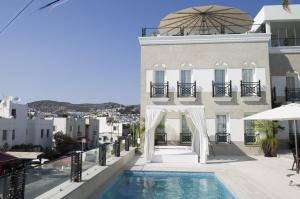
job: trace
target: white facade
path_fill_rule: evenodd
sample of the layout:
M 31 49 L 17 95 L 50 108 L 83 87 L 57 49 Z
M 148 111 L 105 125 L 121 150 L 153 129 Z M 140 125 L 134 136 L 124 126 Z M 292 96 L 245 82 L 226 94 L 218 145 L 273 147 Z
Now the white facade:
M 60 117 L 62 118 L 57 117 L 53 118 L 52 117 L 53 122 L 54 134 L 58 132 L 61 132 L 71 137 L 81 143 L 84 138 L 86 141 L 85 146 L 88 148 L 94 148 L 98 146 L 98 140 L 99 122 L 97 119 L 87 118 L 72 118 L 70 117 L 66 118 Z
M 11 147 L 15 145 L 26 144 L 40 145 L 44 148 L 52 148 L 52 128 L 53 124 L 51 121 L 47 121 L 43 119 L 36 118 L 28 119 L 27 115 L 28 109 L 27 105 L 19 104 L 17 98 L 10 97 L 6 97 L 0 101 L 0 146 L 9 145 L 7 146 Z M 43 138 L 41 136 L 41 131 L 45 132 Z
M 114 122 L 110 122 L 110 118 L 106 117 L 98 117 L 99 125 L 99 141 L 102 142 L 106 142 L 113 141 L 117 140 L 118 136 L 122 136 L 123 132 L 123 125 L 122 123 Z M 109 139 L 107 140 L 104 139 Z

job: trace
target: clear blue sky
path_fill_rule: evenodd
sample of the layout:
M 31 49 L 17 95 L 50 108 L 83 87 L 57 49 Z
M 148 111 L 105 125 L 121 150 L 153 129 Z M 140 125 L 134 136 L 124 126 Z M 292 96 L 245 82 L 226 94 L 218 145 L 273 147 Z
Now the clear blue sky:
M 141 26 L 156 27 L 162 17 L 171 12 L 192 6 L 209 5 L 213 4 L 218 5 L 234 6 L 248 12 L 254 17 L 263 5 L 280 4 L 282 0 L 148 0 L 70 0 L 66 3 L 54 9 L 38 11 L 36 10 L 51 0 L 36 0 L 34 4 L 25 11 L 5 32 L 0 35 L 0 95 L 10 95 L 22 97 L 23 102 L 47 99 L 77 103 L 88 102 L 94 103 L 112 101 L 127 104 L 139 104 L 140 66 L 140 55 L 138 37 L 141 33 Z M 30 0 L 0 0 L 0 23 L 1 27 L 20 9 Z M 300 3 L 300 1 L 293 0 L 293 3 Z

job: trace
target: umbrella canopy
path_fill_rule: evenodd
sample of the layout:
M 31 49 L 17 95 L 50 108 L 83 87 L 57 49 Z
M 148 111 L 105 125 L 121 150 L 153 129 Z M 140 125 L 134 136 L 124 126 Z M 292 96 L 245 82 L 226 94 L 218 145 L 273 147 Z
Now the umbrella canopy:
M 255 114 L 245 118 L 242 119 L 247 120 L 300 120 L 300 104 L 293 103 L 291 104 L 285 105 L 269 110 Z
M 160 23 L 159 27 L 159 31 L 161 35 L 188 35 L 211 34 L 239 34 L 244 33 L 250 30 L 253 23 L 251 16 L 247 13 L 240 10 L 236 8 L 223 6 L 212 5 L 210 6 L 192 7 L 172 13 L 163 18 Z
M 300 104 L 292 103 L 293 104 L 284 105 L 274 109 L 269 110 L 259 113 L 253 115 L 242 119 L 247 120 L 277 120 L 281 121 L 292 120 L 294 121 L 293 128 L 294 130 L 295 146 L 296 157 L 299 157 L 298 153 L 298 149 L 297 130 L 296 120 L 300 120 Z M 298 161 L 296 161 L 297 169 L 297 173 L 299 173 L 299 166 Z

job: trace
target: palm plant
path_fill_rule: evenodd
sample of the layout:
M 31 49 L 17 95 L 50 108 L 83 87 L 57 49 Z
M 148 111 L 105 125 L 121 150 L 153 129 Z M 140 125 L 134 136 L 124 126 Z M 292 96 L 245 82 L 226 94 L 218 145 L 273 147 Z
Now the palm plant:
M 254 122 L 255 128 L 255 132 L 260 134 L 260 143 L 266 157 L 273 157 L 277 156 L 278 141 L 276 137 L 276 135 L 278 132 L 278 130 L 283 130 L 284 128 L 280 125 L 278 121 L 256 121 Z
M 283 7 L 285 10 L 289 10 L 289 6 L 290 2 L 289 0 L 283 0 L 282 3 Z

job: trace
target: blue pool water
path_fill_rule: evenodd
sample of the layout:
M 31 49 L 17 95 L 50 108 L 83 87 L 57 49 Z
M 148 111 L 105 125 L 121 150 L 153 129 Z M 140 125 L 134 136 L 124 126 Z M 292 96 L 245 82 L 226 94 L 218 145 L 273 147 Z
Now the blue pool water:
M 213 173 L 205 173 L 171 172 L 152 172 L 130 171 L 126 171 L 116 179 L 112 184 L 98 199 L 179 199 L 183 198 L 190 199 L 236 199 L 222 183 Z

